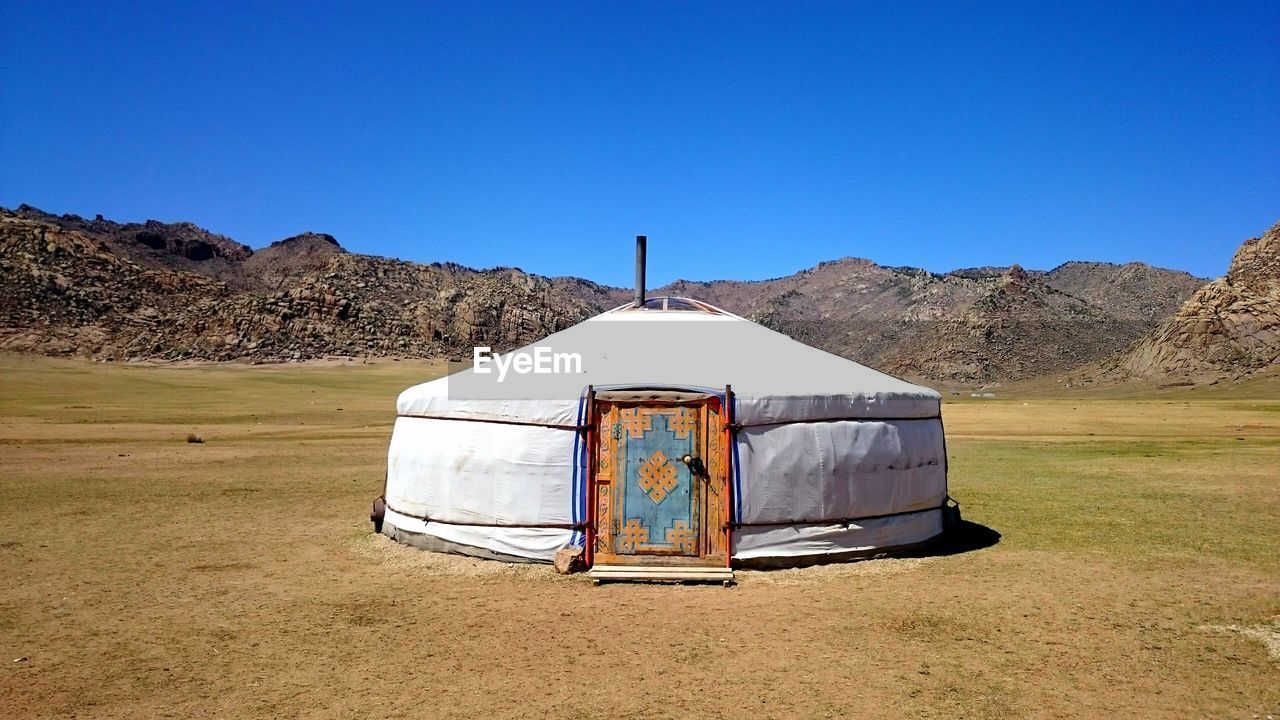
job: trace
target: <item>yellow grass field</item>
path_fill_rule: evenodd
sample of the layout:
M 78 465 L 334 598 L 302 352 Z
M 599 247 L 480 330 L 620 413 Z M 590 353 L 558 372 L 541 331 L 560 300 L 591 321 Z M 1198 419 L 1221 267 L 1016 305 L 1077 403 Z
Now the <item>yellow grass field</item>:
M 743 718 L 748 717 L 1280 717 L 1280 396 L 1274 384 L 1045 396 L 1049 388 L 982 401 L 951 395 L 944 409 L 951 459 L 951 488 L 968 519 L 1000 534 L 997 543 L 962 551 L 777 572 L 743 572 L 738 586 L 594 585 L 549 569 L 422 553 L 371 534 L 367 505 L 380 492 L 396 393 L 441 371 L 440 364 L 420 362 L 180 367 L 119 366 L 0 355 L 0 717 L 34 717 L 397 717 Z

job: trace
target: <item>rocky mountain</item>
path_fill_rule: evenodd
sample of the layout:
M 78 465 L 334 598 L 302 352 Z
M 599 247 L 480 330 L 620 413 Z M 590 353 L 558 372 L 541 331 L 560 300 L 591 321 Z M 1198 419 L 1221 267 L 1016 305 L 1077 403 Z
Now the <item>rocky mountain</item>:
M 1247 240 L 1236 252 L 1226 275 L 1205 285 L 1194 293 L 1171 317 L 1145 338 L 1117 364 L 1120 371 L 1142 377 L 1164 376 L 1201 377 L 1238 376 L 1280 364 L 1280 222 L 1260 237 Z
M 188 223 L 124 223 L 51 215 L 25 205 L 14 211 L 0 210 L 0 349 L 103 358 L 279 361 L 337 355 L 465 356 L 478 343 L 505 349 L 529 342 L 629 300 L 631 292 L 576 278 L 545 278 L 506 267 L 480 271 L 452 264 L 425 265 L 346 252 L 329 234 L 303 233 L 257 251 Z M 1055 373 L 1112 357 L 1156 329 L 1204 282 L 1187 274 L 1138 264 L 1069 263 L 1047 272 L 989 266 L 938 274 L 914 268 L 886 268 L 867 260 L 847 258 L 767 281 L 677 282 L 650 293 L 698 297 L 830 351 L 898 374 L 935 380 L 991 382 Z
M 96 239 L 114 254 L 144 266 L 180 270 L 197 271 L 208 276 L 219 276 L 253 254 L 252 249 L 229 238 L 205 230 L 190 223 L 163 223 L 151 220 L 141 224 L 135 223 L 120 224 L 98 216 L 92 221 L 73 215 L 52 215 L 23 204 L 16 211 L 4 213 L 11 217 L 55 226 L 66 231 L 77 232 Z
M 1049 272 L 1024 270 L 1020 266 L 972 268 L 939 275 L 915 268 L 885 268 L 867 260 L 849 258 L 826 263 L 790 276 L 762 282 L 677 282 L 658 291 L 702 298 L 834 353 L 905 376 L 966 382 L 990 382 L 1049 374 L 1108 358 L 1148 333 L 1204 282 L 1186 273 L 1155 268 L 1143 264 L 1069 263 Z
M 1206 281 L 1186 273 L 1153 267 L 1144 263 L 1133 262 L 1119 265 L 1106 263 L 1071 261 L 1039 275 L 1049 286 L 1090 303 L 1120 317 L 1157 323 L 1173 314 L 1188 297 Z
M 463 356 L 477 343 L 507 348 L 535 340 L 593 315 L 598 307 L 582 299 L 604 291 L 584 280 L 551 280 L 512 269 L 477 271 L 452 265 L 425 265 L 347 253 L 329 236 L 310 233 L 287 239 L 258 252 L 187 224 L 125 224 L 50 216 L 25 206 L 14 212 L 0 211 L 0 349 L 111 359 L 289 360 L 338 355 Z

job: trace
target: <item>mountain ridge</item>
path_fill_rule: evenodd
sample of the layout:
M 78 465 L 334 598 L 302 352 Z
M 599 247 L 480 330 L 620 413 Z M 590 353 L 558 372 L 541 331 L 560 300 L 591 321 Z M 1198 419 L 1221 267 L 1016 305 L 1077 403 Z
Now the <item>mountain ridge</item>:
M 423 264 L 349 252 L 332 235 L 305 231 L 257 250 L 189 223 L 127 223 L 48 214 L 25 204 L 14 210 L 0 209 L 0 258 L 6 271 L 0 286 L 6 304 L 23 312 L 6 312 L 0 324 L 0 348 L 114 359 L 293 360 L 330 355 L 466 356 L 475 343 L 509 350 L 630 300 L 633 291 L 570 276 L 544 277 L 508 267 L 479 270 L 452 263 Z M 1153 332 L 1206 282 L 1187 273 L 1139 263 L 1065 262 L 1050 270 L 1026 270 L 1020 266 L 967 268 L 940 273 L 909 267 L 885 267 L 865 258 L 844 257 L 767 280 L 678 280 L 650 291 L 650 295 L 690 295 L 832 352 L 889 371 L 923 379 L 983 383 L 1053 374 L 1116 357 Z M 168 320 L 166 329 L 144 322 L 156 312 Z M 63 279 L 49 286 L 49 271 Z

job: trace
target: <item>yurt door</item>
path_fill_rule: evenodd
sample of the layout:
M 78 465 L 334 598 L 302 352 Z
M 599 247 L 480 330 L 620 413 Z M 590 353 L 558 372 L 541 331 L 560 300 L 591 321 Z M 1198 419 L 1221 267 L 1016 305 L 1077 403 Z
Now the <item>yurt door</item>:
M 726 441 L 718 397 L 686 402 L 638 402 L 600 401 L 596 403 L 598 426 L 592 487 L 593 494 L 595 563 L 646 565 L 723 565 L 727 503 L 724 456 Z

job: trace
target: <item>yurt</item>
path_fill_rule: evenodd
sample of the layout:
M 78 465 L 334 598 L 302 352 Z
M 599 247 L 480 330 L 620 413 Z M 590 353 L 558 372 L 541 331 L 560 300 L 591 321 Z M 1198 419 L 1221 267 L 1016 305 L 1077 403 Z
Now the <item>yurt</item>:
M 480 348 L 465 369 L 402 392 L 389 449 L 382 532 L 398 541 L 426 549 L 512 561 L 550 561 L 564 548 L 582 548 L 582 559 L 597 577 L 718 577 L 740 566 L 787 566 L 852 558 L 923 545 L 942 534 L 947 501 L 946 455 L 939 394 L 810 346 L 701 301 L 674 297 L 644 298 L 642 247 L 635 300 L 517 350 L 493 357 Z

